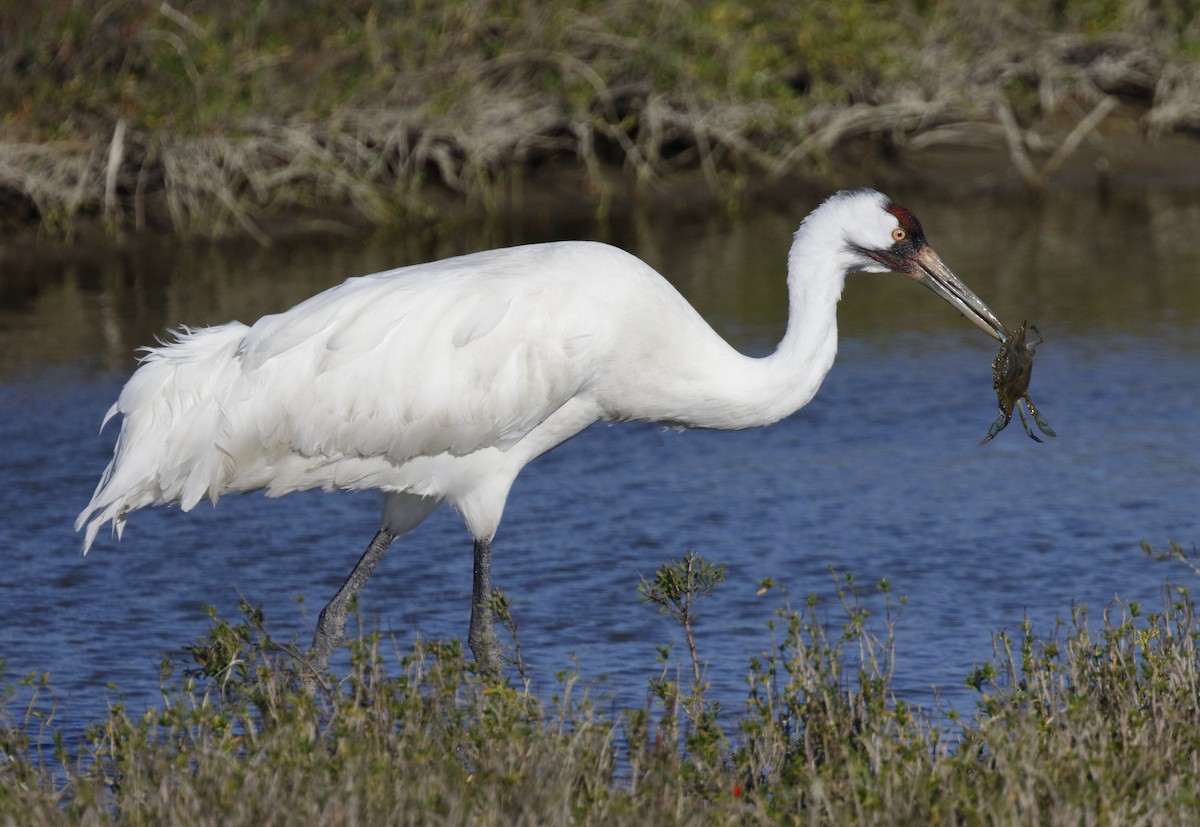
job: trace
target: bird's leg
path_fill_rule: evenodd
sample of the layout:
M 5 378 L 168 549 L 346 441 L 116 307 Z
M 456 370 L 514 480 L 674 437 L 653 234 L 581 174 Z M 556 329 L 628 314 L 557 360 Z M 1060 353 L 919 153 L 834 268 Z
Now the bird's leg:
M 310 658 L 317 671 L 324 672 L 332 653 L 344 641 L 347 609 L 350 603 L 361 591 L 379 561 L 397 535 L 385 528 L 381 527 L 341 588 L 321 612 L 315 630 Z
M 490 571 L 491 549 L 490 539 L 475 539 L 474 544 L 474 562 L 472 608 L 468 642 L 480 672 L 489 675 L 499 675 L 501 663 L 501 648 L 493 627 L 493 614 L 488 602 L 491 597 Z

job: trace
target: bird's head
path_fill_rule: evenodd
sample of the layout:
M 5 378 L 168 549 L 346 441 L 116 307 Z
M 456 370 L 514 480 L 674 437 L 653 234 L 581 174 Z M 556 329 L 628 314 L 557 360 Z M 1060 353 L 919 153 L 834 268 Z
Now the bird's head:
M 994 338 L 1004 341 L 1009 334 L 1005 327 L 987 305 L 959 280 L 927 242 L 921 224 L 911 211 L 896 204 L 884 194 L 868 189 L 839 192 L 830 198 L 805 221 L 816 221 L 823 232 L 839 234 L 848 265 L 847 271 L 870 272 L 896 272 L 917 281 L 933 291 Z

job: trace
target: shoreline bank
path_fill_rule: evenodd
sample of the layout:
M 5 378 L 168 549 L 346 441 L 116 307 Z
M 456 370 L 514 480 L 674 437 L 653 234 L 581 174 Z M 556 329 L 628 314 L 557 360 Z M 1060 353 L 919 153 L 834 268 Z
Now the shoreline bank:
M 569 192 L 554 209 L 584 209 L 600 218 L 628 198 L 704 199 L 727 206 L 785 182 L 822 190 L 844 185 L 921 186 L 930 180 L 959 189 L 1037 190 L 1057 186 L 1108 186 L 1127 174 L 1173 186 L 1200 164 L 1200 65 L 1194 55 L 1200 25 L 1183 2 L 959 3 L 950 7 L 858 2 L 770 7 L 745 2 L 512 4 L 465 0 L 415 7 L 347 0 L 334 13 L 319 0 L 237 14 L 206 0 L 160 3 L 81 1 L 43 5 L 33 14 L 0 11 L 0 222 L 11 234 L 64 240 L 148 234 L 203 238 L 249 237 L 265 244 L 281 233 L 430 224 L 464 213 L 493 215 L 541 189 Z
M 36 247 L 111 246 L 156 239 L 251 241 L 264 246 L 308 235 L 355 236 L 375 231 L 446 232 L 463 223 L 491 221 L 606 223 L 608 216 L 637 209 L 675 213 L 738 214 L 752 204 L 785 204 L 798 200 L 816 202 L 837 189 L 870 186 L 886 192 L 931 193 L 948 200 L 981 197 L 1036 198 L 1042 191 L 1094 192 L 1099 199 L 1130 192 L 1200 192 L 1200 141 L 1178 135 L 1155 139 L 1125 133 L 1090 142 L 1056 164 L 1053 173 L 1035 184 L 1022 175 L 1006 146 L 938 146 L 882 152 L 869 140 L 839 148 L 820 168 L 782 175 L 767 173 L 712 178 L 700 170 L 682 170 L 661 176 L 641 177 L 613 164 L 587 169 L 562 161 L 514 170 L 490 183 L 487 190 L 464 194 L 434 182 L 390 205 L 386 188 L 376 187 L 377 212 L 368 213 L 351 198 L 232 207 L 215 202 L 210 209 L 226 209 L 224 219 L 209 232 L 174 224 L 169 194 L 162 190 L 124 196 L 106 212 L 98 205 L 82 204 L 70 217 L 49 222 L 35 211 L 14 208 L 0 197 L 0 225 L 5 226 L 3 246 L 11 251 Z M 1041 169 L 1055 156 L 1052 148 L 1027 157 Z

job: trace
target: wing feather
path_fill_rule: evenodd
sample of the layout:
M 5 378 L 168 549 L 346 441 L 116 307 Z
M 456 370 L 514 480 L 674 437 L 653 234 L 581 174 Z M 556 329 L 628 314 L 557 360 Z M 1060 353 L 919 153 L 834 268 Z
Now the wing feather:
M 75 522 L 89 548 L 102 524 L 110 521 L 119 536 L 128 513 L 154 503 L 178 502 L 186 510 L 205 497 L 215 502 L 223 493 L 264 488 L 273 496 L 309 488 L 379 488 L 453 500 L 474 530 L 495 529 L 511 478 L 525 462 L 585 427 L 589 416 L 629 418 L 612 389 L 636 374 L 638 344 L 626 325 L 631 307 L 686 306 L 654 271 L 633 257 L 607 245 L 578 242 L 508 248 L 352 279 L 279 314 L 264 317 L 250 328 L 235 322 L 212 328 L 180 330 L 175 341 L 150 349 L 107 416 L 123 415 L 114 455 L 91 500 Z M 537 430 L 526 451 L 511 452 L 512 463 L 497 462 L 496 451 L 505 452 Z M 564 419 L 554 418 L 572 400 L 578 413 Z
M 239 349 L 242 372 L 232 393 L 241 403 L 228 405 L 229 452 L 235 473 L 229 488 L 258 487 L 264 476 L 263 464 L 283 464 L 294 454 L 310 459 L 314 483 L 355 488 L 350 470 L 327 468 L 347 459 L 381 458 L 398 467 L 417 456 L 464 455 L 486 448 L 508 449 L 573 397 L 589 378 L 588 353 L 595 336 L 586 323 L 587 310 L 569 279 L 548 275 L 531 284 L 546 269 L 530 259 L 553 250 L 516 248 L 350 280 L 279 315 L 262 318 L 247 334 Z M 304 479 L 293 479 L 286 490 L 309 486 Z

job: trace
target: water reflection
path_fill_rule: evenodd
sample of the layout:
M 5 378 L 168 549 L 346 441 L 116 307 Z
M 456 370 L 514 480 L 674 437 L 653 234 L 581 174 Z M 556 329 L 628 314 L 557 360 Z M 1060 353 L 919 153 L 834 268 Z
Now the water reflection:
M 941 256 L 1007 321 L 1034 320 L 1046 336 L 1034 377 L 1034 394 L 1061 437 L 1039 447 L 1011 428 L 984 449 L 975 445 L 995 414 L 990 385 L 991 342 L 924 291 L 896 277 L 864 276 L 849 280 L 840 314 L 842 350 L 827 383 L 810 407 L 775 427 L 741 433 L 677 433 L 646 425 L 595 428 L 531 466 L 517 483 L 495 551 L 495 579 L 514 598 L 527 657 L 545 682 L 576 656 L 587 675 L 609 674 L 624 703 L 638 703 L 658 646 L 673 636 L 662 619 L 635 601 L 636 576 L 693 547 L 730 572 L 701 621 L 700 642 L 716 689 L 735 711 L 749 654 L 766 647 L 765 623 L 778 601 L 754 594 L 764 576 L 832 598 L 828 566 L 855 573 L 863 584 L 887 577 L 908 601 L 898 630 L 899 688 L 922 702 L 938 684 L 944 701 L 969 707 L 972 695 L 960 685 L 973 662 L 988 655 L 991 632 L 1029 616 L 1045 630 L 1078 599 L 1098 606 L 1118 593 L 1153 604 L 1163 576 L 1187 573 L 1151 563 L 1136 550 L 1141 539 L 1196 541 L 1198 366 L 1200 360 L 1199 199 L 1159 194 L 1101 204 L 1062 197 L 1007 203 L 939 203 L 920 193 L 893 193 L 918 213 Z M 240 594 L 264 606 L 281 634 L 309 635 L 312 626 L 293 598 L 305 594 L 310 614 L 335 590 L 372 532 L 377 502 L 370 496 L 303 494 L 272 502 L 251 494 L 185 516 L 167 508 L 136 514 L 121 545 L 102 539 L 90 558 L 80 558 L 71 525 L 109 456 L 112 434 L 97 439 L 95 429 L 133 365 L 133 351 L 173 324 L 204 325 L 276 312 L 347 276 L 500 244 L 549 237 L 601 237 L 637 252 L 671 278 L 717 329 L 750 351 L 768 349 L 785 324 L 784 254 L 806 202 L 754 211 L 739 222 L 674 220 L 645 210 L 606 227 L 490 228 L 441 237 L 326 238 L 267 249 L 160 243 L 81 255 L 0 253 L 0 444 L 4 445 L 0 651 L 12 674 L 51 669 L 69 721 L 88 721 L 104 711 L 98 688 L 113 680 L 138 703 L 154 702 L 158 656 L 190 641 L 205 628 L 202 602 L 232 614 Z M 366 621 L 409 640 L 464 635 L 470 595 L 470 540 L 454 514 L 441 513 L 391 551 L 365 593 Z
M 131 352 L 171 326 L 215 324 L 235 318 L 247 321 L 284 308 L 347 277 L 504 244 L 556 237 L 599 238 L 635 251 L 671 279 L 724 334 L 747 341 L 772 339 L 785 317 L 784 257 L 797 221 L 815 202 L 760 209 L 736 224 L 718 219 L 685 223 L 638 211 L 608 226 L 477 227 L 410 238 L 380 233 L 366 239 L 329 236 L 317 241 L 279 243 L 272 247 L 150 242 L 114 250 L 0 250 L 0 374 L 87 359 L 95 368 L 127 368 Z M 919 193 L 895 195 L 918 211 L 932 242 L 949 264 L 1008 321 L 1030 316 L 1052 337 L 1093 332 L 1126 332 L 1137 335 L 1160 323 L 1183 328 L 1195 323 L 1200 312 L 1200 246 L 1195 243 L 1194 228 L 1200 225 L 1200 205 L 1177 195 L 1157 194 L 1102 203 L 1060 197 L 1004 203 L 942 203 Z M 850 280 L 839 318 L 844 336 L 877 336 L 956 329 L 952 313 L 896 278 L 862 277 Z

